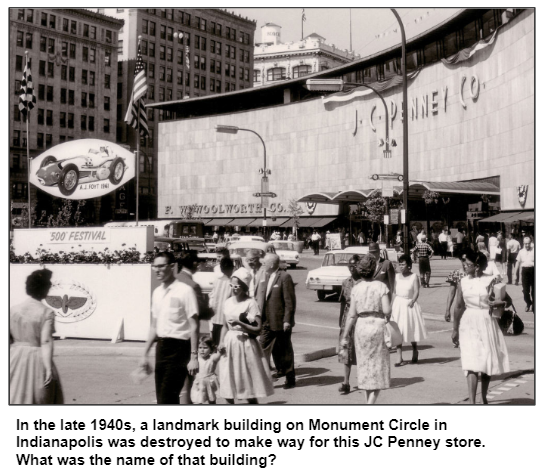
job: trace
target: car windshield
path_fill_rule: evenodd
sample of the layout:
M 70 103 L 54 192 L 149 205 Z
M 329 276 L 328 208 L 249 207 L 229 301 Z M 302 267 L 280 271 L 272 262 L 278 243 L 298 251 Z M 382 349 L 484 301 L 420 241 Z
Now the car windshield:
M 287 242 L 277 242 L 277 241 L 273 243 L 273 246 L 278 250 L 294 250 L 294 246 L 293 243 Z
M 155 247 L 160 251 L 164 251 L 168 250 L 170 242 L 156 242 L 158 241 L 154 242 L 154 247 Z
M 322 266 L 348 266 L 350 260 L 354 253 L 340 253 L 338 254 L 327 254 L 324 259 Z
M 251 249 L 256 249 L 254 248 L 247 248 L 239 247 L 237 248 L 230 248 L 230 253 L 233 254 L 243 257 L 245 257 L 247 252 Z M 260 257 L 263 257 L 265 254 L 263 250 L 259 249 L 257 249 L 260 253 Z
M 203 259 L 198 262 L 198 267 L 197 271 L 200 272 L 213 272 L 215 267 L 217 263 L 216 259 L 212 258 L 207 258 L 209 259 Z

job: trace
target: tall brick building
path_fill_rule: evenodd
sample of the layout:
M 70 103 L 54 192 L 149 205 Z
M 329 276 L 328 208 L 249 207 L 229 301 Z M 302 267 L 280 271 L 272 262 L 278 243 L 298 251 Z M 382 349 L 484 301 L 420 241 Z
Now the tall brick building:
M 220 9 L 159 9 L 113 8 L 109 9 L 97 9 L 100 13 L 123 20 L 124 24 L 117 41 L 119 63 L 112 79 L 116 86 L 116 143 L 128 145 L 132 151 L 136 149 L 136 131 L 125 124 L 124 120 L 131 94 L 139 35 L 141 38 L 141 49 L 148 82 L 147 103 L 168 102 L 249 88 L 253 87 L 252 74 L 254 66 L 253 54 L 256 22 Z M 157 131 L 159 122 L 176 118 L 173 113 L 148 109 L 149 138 L 140 138 L 140 200 L 139 219 L 157 218 Z M 121 214 L 119 209 L 116 219 L 123 220 L 128 213 Z M 129 212 L 133 212 L 133 204 L 128 201 Z M 130 183 L 128 193 L 132 193 Z
M 116 142 L 115 122 L 117 55 L 118 32 L 124 21 L 82 9 L 71 9 L 11 8 L 10 13 L 10 54 L 9 61 L 10 83 L 10 195 L 13 209 L 11 218 L 16 218 L 27 201 L 27 139 L 31 157 L 36 157 L 49 148 L 66 141 L 84 138 L 97 138 Z M 29 119 L 29 135 L 27 138 L 26 123 L 18 108 L 20 83 L 25 65 L 25 51 L 30 59 L 34 89 L 37 101 Z M 113 197 L 109 195 L 88 202 L 84 212 L 88 223 L 104 221 L 112 218 L 114 208 Z M 56 209 L 59 201 L 31 186 L 31 199 L 37 202 L 37 210 L 50 213 Z

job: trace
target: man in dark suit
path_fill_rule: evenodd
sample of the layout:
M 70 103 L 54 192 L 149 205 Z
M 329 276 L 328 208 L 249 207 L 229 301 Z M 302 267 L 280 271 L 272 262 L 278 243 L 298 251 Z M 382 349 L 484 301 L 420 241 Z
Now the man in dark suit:
M 263 327 L 260 337 L 260 341 L 269 363 L 269 355 L 273 354 L 273 358 L 277 372 L 277 377 L 287 376 L 283 389 L 289 389 L 295 387 L 294 354 L 291 339 L 292 329 L 295 324 L 296 299 L 293 281 L 290 275 L 284 271 L 279 269 L 280 259 L 276 254 L 267 254 L 264 263 L 266 275 L 265 281 L 260 282 L 257 297 L 258 304 L 262 312 Z
M 377 264 L 373 280 L 379 281 L 383 282 L 387 286 L 389 290 L 389 294 L 391 301 L 395 286 L 395 272 L 393 264 L 389 260 L 380 258 L 380 249 L 378 243 L 373 242 L 369 244 L 369 254 L 375 257 Z

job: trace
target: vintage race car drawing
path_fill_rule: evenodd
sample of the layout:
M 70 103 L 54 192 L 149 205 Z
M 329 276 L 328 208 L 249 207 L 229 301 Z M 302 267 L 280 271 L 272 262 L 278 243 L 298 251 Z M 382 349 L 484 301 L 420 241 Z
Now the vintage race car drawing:
M 107 145 L 96 150 L 92 148 L 85 154 L 58 160 L 55 156 L 51 155 L 46 156 L 42 161 L 40 167 L 36 173 L 37 178 L 40 184 L 46 186 L 53 186 L 57 185 L 61 193 L 66 196 L 70 196 L 77 188 L 79 184 L 89 183 L 108 179 L 113 185 L 118 185 L 122 180 L 126 169 L 125 158 L 119 157 Z

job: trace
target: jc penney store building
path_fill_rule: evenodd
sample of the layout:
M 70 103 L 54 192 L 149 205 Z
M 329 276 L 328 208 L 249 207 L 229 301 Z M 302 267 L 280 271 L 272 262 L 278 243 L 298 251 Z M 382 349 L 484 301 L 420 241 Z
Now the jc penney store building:
M 278 197 L 270 199 L 267 215 L 269 228 L 291 227 L 293 223 L 287 208 L 291 200 L 299 201 L 304 211 L 299 226 L 327 229 L 343 228 L 354 233 L 370 225 L 361 215 L 361 206 L 377 187 L 393 185 L 395 199 L 402 183 L 371 180 L 373 174 L 403 173 L 402 90 L 400 71 L 400 45 L 337 68 L 260 87 L 213 96 L 147 105 L 154 108 L 173 111 L 176 119 L 159 124 L 158 218 L 175 218 L 182 215 L 186 206 L 197 204 L 197 213 L 212 227 L 238 226 L 253 232 L 263 225 L 260 199 L 252 196 L 262 188 L 259 170 L 263 165 L 263 144 L 252 132 L 217 133 L 218 124 L 254 130 L 266 144 L 269 188 Z M 463 222 L 468 228 L 515 230 L 534 226 L 535 179 L 534 167 L 535 57 L 535 17 L 533 9 L 462 10 L 433 29 L 407 41 L 409 147 L 410 221 L 454 227 Z M 311 92 L 305 87 L 306 79 L 341 78 L 353 82 L 365 82 L 381 92 L 388 107 L 388 118 L 380 98 L 365 87 L 349 93 Z M 390 157 L 385 158 L 385 119 L 388 123 Z M 428 206 L 422 198 L 426 191 L 433 200 Z

